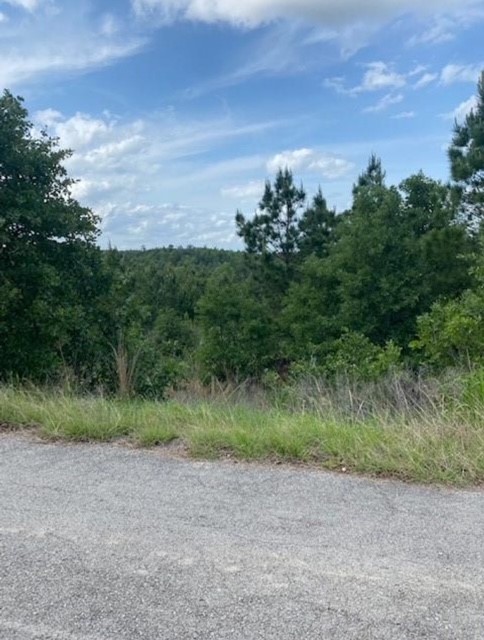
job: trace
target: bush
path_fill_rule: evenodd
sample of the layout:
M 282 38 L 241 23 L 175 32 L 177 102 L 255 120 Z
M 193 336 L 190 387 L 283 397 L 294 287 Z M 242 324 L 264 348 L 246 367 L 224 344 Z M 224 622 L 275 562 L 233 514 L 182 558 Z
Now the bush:
M 329 347 L 328 354 L 320 361 L 314 359 L 308 362 L 297 363 L 292 369 L 292 374 L 296 377 L 311 375 L 332 379 L 343 377 L 358 381 L 371 381 L 379 379 L 391 371 L 401 368 L 401 349 L 391 341 L 383 347 L 376 345 L 363 335 L 355 332 L 346 332 Z
M 477 293 L 468 291 L 460 299 L 445 303 L 438 303 L 433 306 L 431 312 L 418 319 L 418 338 L 411 343 L 411 347 L 420 353 L 424 361 L 439 369 L 449 367 L 479 365 L 484 364 L 484 333 L 483 329 L 484 315 L 484 296 L 481 291 Z

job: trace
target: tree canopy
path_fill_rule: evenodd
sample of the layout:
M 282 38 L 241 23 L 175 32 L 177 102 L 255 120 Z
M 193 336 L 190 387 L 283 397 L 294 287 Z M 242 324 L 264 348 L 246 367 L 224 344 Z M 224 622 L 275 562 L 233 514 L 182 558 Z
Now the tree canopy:
M 90 303 L 96 298 L 96 291 L 103 286 L 99 271 L 99 253 L 94 244 L 98 232 L 96 216 L 88 209 L 79 205 L 71 196 L 72 179 L 68 177 L 63 164 L 71 152 L 59 149 L 57 141 L 44 134 L 35 135 L 22 100 L 6 90 L 0 100 L 0 290 L 2 301 L 0 308 L 0 350 L 2 355 L 0 373 L 35 376 L 48 375 L 63 358 L 84 359 L 79 349 L 92 321 Z
M 226 380 L 284 378 L 298 371 L 334 378 L 343 373 L 373 379 L 398 366 L 422 367 L 483 366 L 483 338 L 484 76 L 479 83 L 476 107 L 455 130 L 450 155 L 453 183 L 438 182 L 421 171 L 394 185 L 388 183 L 381 158 L 373 154 L 354 184 L 351 201 L 344 212 L 338 212 L 326 201 L 327 184 L 308 192 L 287 167 L 267 181 L 253 217 L 237 211 L 234 224 L 243 244 L 243 252 L 190 247 L 134 251 L 100 250 L 97 244 L 99 218 L 72 197 L 73 182 L 64 165 L 71 152 L 60 148 L 58 141 L 34 129 L 21 99 L 6 91 L 0 99 L 0 379 L 56 380 L 66 376 L 89 388 L 163 397 L 167 389 L 195 377 L 206 382 L 211 376 Z

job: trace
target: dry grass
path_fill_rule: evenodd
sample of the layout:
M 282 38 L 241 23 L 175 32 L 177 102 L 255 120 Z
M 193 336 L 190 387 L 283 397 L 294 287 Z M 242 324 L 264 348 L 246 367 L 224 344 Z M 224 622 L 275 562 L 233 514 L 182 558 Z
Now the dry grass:
M 395 379 L 368 386 L 340 385 L 329 387 L 315 379 L 266 394 L 259 393 L 256 404 L 252 403 L 249 388 L 213 389 L 203 397 L 175 398 L 166 403 L 96 397 L 77 397 L 60 392 L 0 388 L 0 422 L 16 425 L 37 424 L 42 437 L 78 441 L 110 441 L 120 438 L 128 438 L 139 446 L 163 445 L 180 438 L 194 457 L 212 458 L 229 455 L 242 460 L 272 460 L 318 464 L 325 468 L 392 477 L 423 483 L 440 483 L 459 486 L 483 484 L 484 480 L 484 404 L 479 393 L 470 395 L 456 378 L 444 382 Z

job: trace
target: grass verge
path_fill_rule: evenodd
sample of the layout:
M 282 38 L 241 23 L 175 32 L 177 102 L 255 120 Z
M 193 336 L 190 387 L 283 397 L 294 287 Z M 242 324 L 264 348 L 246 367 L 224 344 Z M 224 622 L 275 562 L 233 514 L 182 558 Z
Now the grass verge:
M 139 446 L 150 447 L 167 444 L 174 440 L 181 439 L 192 457 L 215 458 L 229 455 L 240 460 L 265 460 L 310 463 L 329 469 L 383 476 L 424 483 L 436 483 L 460 486 L 484 484 L 484 423 L 482 411 L 445 410 L 436 408 L 404 414 L 372 414 L 361 417 L 342 414 L 326 402 L 322 411 L 291 411 L 286 408 L 255 408 L 246 404 L 230 404 L 225 402 L 163 403 L 138 400 L 119 400 L 96 397 L 74 397 L 61 393 L 0 387 L 0 422 L 19 427 L 36 424 L 41 437 L 83 442 L 89 441 L 106 442 L 124 438 Z

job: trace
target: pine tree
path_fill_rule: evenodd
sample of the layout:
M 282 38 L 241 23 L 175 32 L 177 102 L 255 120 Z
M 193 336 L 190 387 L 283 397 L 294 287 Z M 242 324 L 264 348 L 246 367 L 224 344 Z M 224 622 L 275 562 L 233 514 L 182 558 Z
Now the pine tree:
M 372 154 L 369 159 L 367 167 L 363 173 L 358 178 L 357 182 L 353 187 L 353 196 L 356 196 L 357 192 L 363 188 L 377 186 L 381 187 L 385 185 L 385 181 L 386 173 L 383 169 L 381 159 L 376 154 Z
M 463 124 L 455 123 L 453 141 L 448 153 L 451 165 L 452 178 L 456 183 L 461 195 L 465 213 L 472 229 L 476 229 L 484 221 L 484 71 L 478 83 L 477 101 L 476 105 L 466 117 Z
M 322 258 L 328 255 L 329 250 L 335 241 L 335 233 L 339 220 L 334 209 L 329 209 L 320 188 L 313 200 L 312 204 L 304 213 L 299 223 L 299 231 L 298 246 L 300 253 L 302 259 L 312 255 Z
M 236 222 L 239 236 L 244 240 L 247 252 L 278 259 L 287 267 L 292 263 L 297 252 L 299 232 L 298 223 L 298 215 L 306 200 L 306 194 L 303 188 L 295 185 L 293 175 L 289 168 L 278 172 L 273 186 L 270 181 L 266 182 L 264 194 L 260 203 L 258 212 L 251 220 L 247 220 L 241 212 L 236 213 Z

